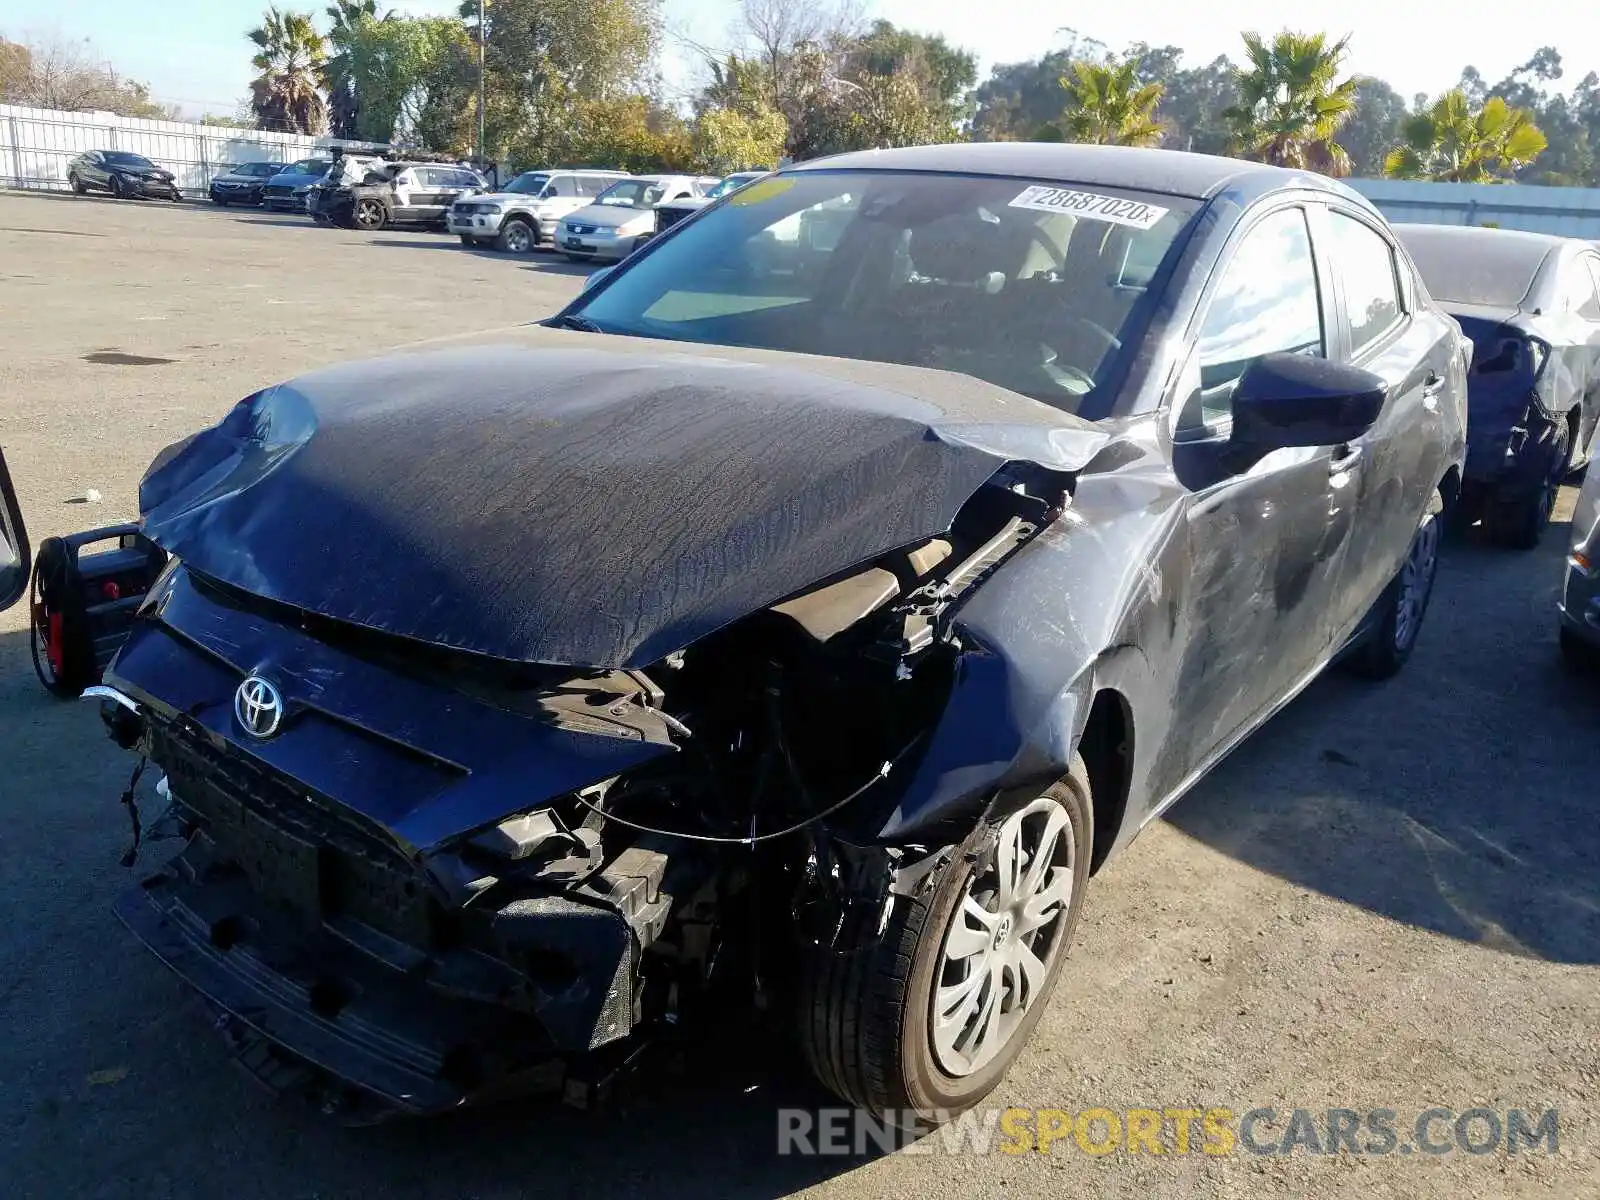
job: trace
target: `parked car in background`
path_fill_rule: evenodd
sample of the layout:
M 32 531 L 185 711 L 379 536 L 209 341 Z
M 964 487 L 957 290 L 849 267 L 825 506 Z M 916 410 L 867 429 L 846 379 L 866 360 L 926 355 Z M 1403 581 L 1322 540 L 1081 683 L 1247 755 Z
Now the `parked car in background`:
M 174 556 L 107 674 L 111 733 L 165 774 L 179 846 L 117 901 L 120 919 L 210 1003 L 239 1063 L 359 1119 L 377 1110 L 444 1111 L 521 1086 L 578 1095 L 674 1027 L 727 1020 L 729 1002 L 787 1017 L 825 1085 L 871 1112 L 938 1121 L 982 1101 L 1021 1051 L 1062 973 L 1090 875 L 1341 654 L 1372 677 L 1397 672 L 1414 648 L 1435 577 L 1440 522 L 1464 457 L 1466 343 L 1429 297 L 1376 209 L 1336 180 L 1228 159 L 1087 144 L 991 143 L 866 152 L 789 168 L 661 237 L 545 322 L 427 344 L 253 391 L 214 426 L 159 454 L 139 488 L 144 532 Z M 749 254 L 771 229 L 818 208 L 840 222 L 825 261 L 801 277 Z M 639 201 L 679 183 L 618 183 Z M 651 210 L 613 203 L 624 224 Z
M 1560 603 L 1560 641 L 1563 654 L 1575 665 L 1591 668 L 1600 666 L 1600 470 L 1590 469 L 1585 479 L 1573 513 L 1570 544 L 1562 597 Z
M 553 244 L 559 218 L 583 208 L 613 184 L 629 177 L 626 172 L 586 169 L 528 171 L 516 177 L 503 190 L 464 197 L 453 203 L 447 218 L 447 228 L 469 246 L 491 241 L 497 249 L 514 253 L 528 252 L 541 244 Z
M 214 176 L 209 187 L 209 194 L 212 201 L 219 206 L 234 204 L 257 205 L 261 203 L 263 189 L 269 180 L 284 171 L 286 164 L 269 162 L 253 162 L 231 165 L 225 171 Z
M 1464 481 L 1464 517 L 1481 517 L 1487 535 L 1505 546 L 1527 549 L 1537 545 L 1549 521 L 1559 487 L 1571 470 L 1591 460 L 1600 413 L 1600 255 L 1588 242 L 1535 233 L 1475 227 L 1401 224 L 1394 227 L 1435 299 L 1456 319 L 1475 345 L 1470 375 L 1469 451 Z
M 443 227 L 451 205 L 461 197 L 488 189 L 485 179 L 472 169 L 437 162 L 384 162 L 379 169 L 367 172 L 359 181 L 352 180 L 323 191 L 318 210 L 336 224 L 373 232 L 392 225 Z
M 67 166 L 67 178 L 74 192 L 81 195 L 91 190 L 102 190 L 118 198 L 150 197 L 178 201 L 182 198 L 173 173 L 158 166 L 142 155 L 117 150 L 92 150 L 74 157 Z
M 662 232 L 718 199 L 766 175 L 768 171 L 747 171 L 732 174 L 720 180 L 701 196 L 692 196 L 663 201 L 656 206 L 657 219 L 656 232 Z
M 557 236 L 558 248 L 574 261 L 592 259 L 619 260 L 656 233 L 655 205 L 662 202 L 703 196 L 717 181 L 685 176 L 633 176 L 618 182 L 599 195 L 593 203 L 571 214 L 560 222 Z
M 310 189 L 327 174 L 333 163 L 332 158 L 310 158 L 295 162 L 268 180 L 262 190 L 262 207 L 280 211 L 305 211 Z

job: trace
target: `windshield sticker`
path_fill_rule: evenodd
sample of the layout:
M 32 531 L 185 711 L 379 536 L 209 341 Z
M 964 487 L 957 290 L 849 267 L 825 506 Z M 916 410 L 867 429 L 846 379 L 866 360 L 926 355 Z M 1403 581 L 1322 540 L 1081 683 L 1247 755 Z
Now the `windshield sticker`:
M 757 204 L 790 190 L 794 185 L 794 180 L 786 178 L 770 178 L 753 183 L 730 194 L 727 200 L 728 205 L 741 206 Z
M 1164 207 L 1107 195 L 1034 184 L 1009 202 L 1009 206 L 1039 211 L 1064 213 L 1145 230 L 1152 228 L 1169 210 Z

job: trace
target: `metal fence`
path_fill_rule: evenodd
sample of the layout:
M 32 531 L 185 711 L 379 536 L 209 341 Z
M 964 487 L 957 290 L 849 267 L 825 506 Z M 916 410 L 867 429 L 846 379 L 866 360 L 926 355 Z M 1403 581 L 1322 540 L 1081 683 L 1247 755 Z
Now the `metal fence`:
M 1345 181 L 1363 194 L 1392 222 L 1491 226 L 1586 239 L 1600 239 L 1600 189 L 1519 184 L 1444 183 L 1380 179 L 1352 179 Z
M 67 165 L 76 155 L 97 148 L 139 153 L 175 175 L 179 188 L 186 194 L 204 196 L 212 178 L 232 164 L 250 161 L 293 161 L 342 145 L 364 145 L 332 138 L 122 117 L 106 113 L 71 112 L 0 105 L 0 186 L 40 190 L 67 190 Z

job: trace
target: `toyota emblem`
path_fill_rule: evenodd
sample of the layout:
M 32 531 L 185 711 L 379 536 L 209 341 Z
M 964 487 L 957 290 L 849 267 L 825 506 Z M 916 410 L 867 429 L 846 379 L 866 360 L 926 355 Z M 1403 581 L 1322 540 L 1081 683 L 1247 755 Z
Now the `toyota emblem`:
M 235 716 L 244 730 L 256 739 L 268 739 L 277 732 L 283 715 L 284 707 L 281 694 L 271 682 L 257 675 L 251 675 L 245 679 L 237 689 L 234 704 Z

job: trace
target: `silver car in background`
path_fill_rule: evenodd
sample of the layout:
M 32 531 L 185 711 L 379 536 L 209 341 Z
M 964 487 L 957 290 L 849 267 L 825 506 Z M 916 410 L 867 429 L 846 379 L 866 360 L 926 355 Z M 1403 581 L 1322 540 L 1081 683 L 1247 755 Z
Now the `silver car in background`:
M 1572 534 L 1562 598 L 1560 604 L 1560 640 L 1562 651 L 1569 661 L 1584 667 L 1600 666 L 1600 469 L 1591 466 L 1584 481 L 1572 519 Z
M 564 218 L 557 227 L 556 246 L 574 261 L 596 259 L 612 262 L 624 258 L 657 231 L 656 206 L 662 202 L 701 197 L 719 182 L 715 179 L 673 175 L 632 177 L 618 182 L 599 195 L 594 202 Z

